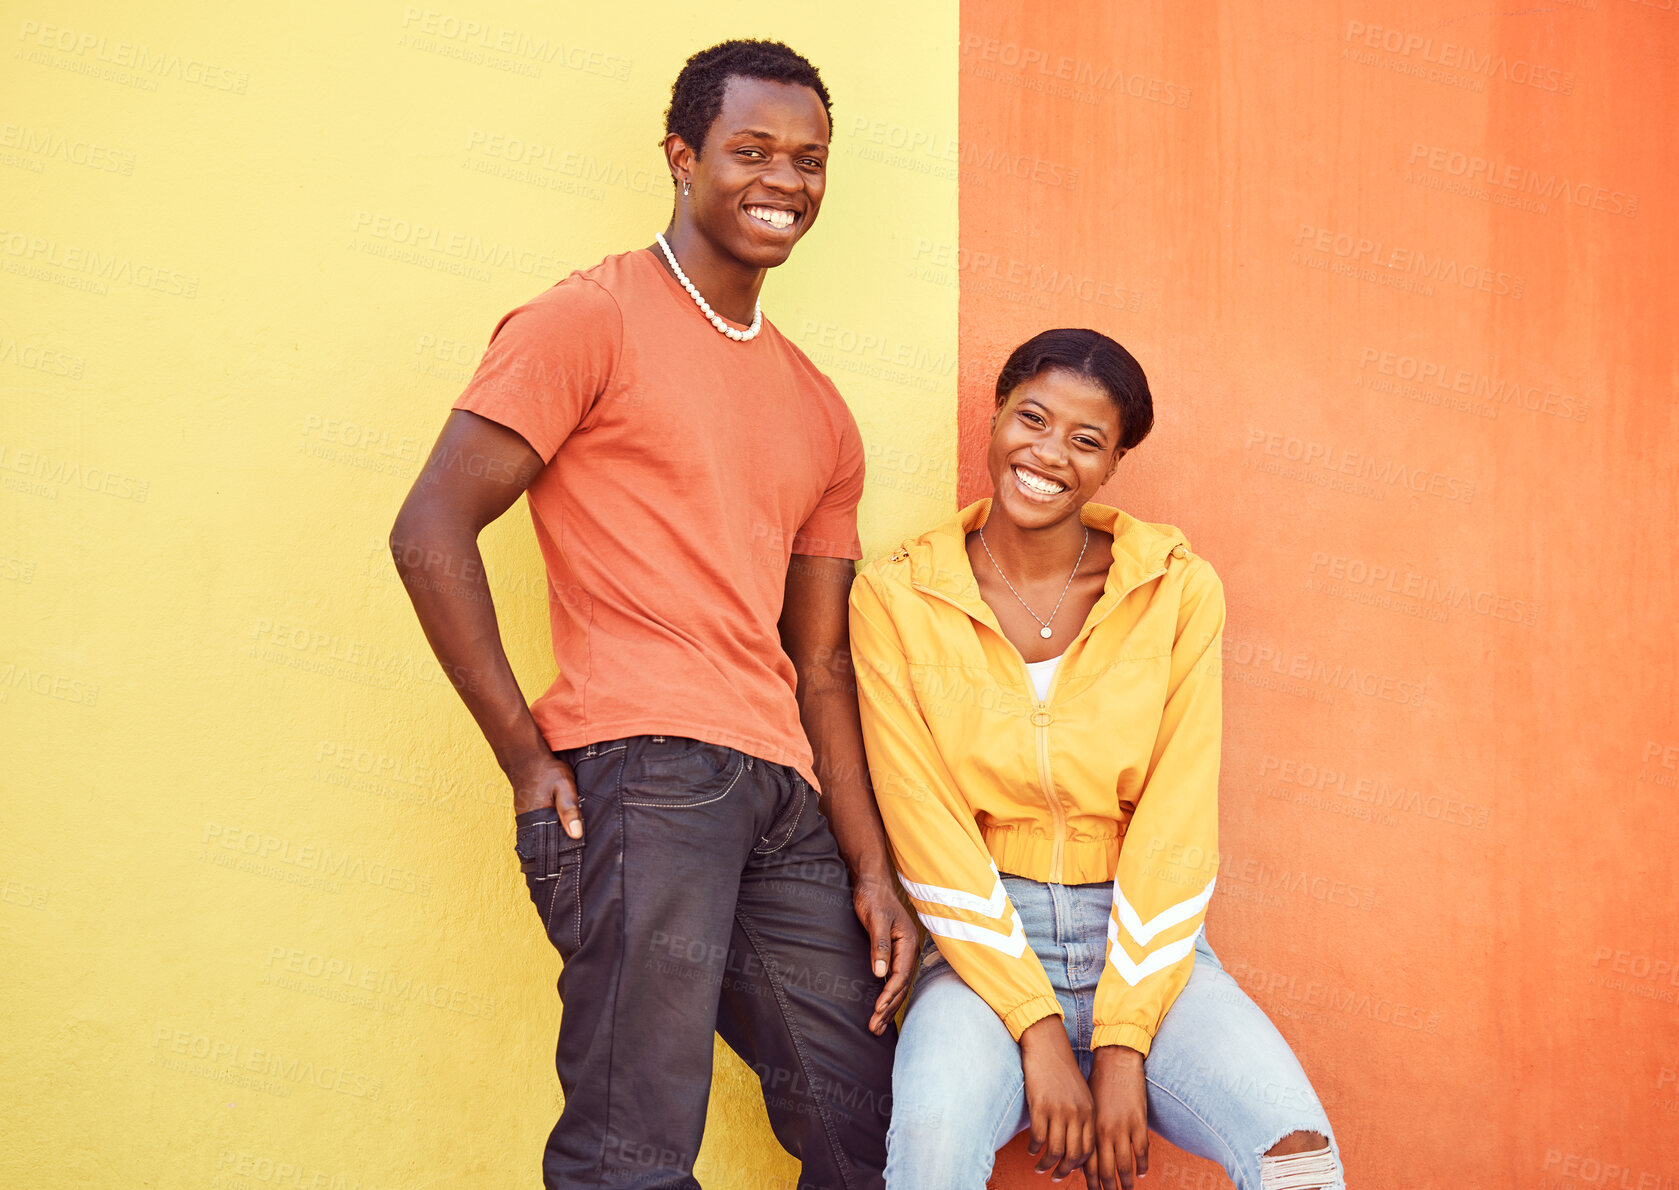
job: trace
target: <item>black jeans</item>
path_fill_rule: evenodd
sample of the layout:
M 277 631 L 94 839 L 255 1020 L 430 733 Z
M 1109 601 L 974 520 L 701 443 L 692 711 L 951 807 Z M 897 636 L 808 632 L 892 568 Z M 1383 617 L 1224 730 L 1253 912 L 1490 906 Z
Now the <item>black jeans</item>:
M 556 1059 L 565 1105 L 544 1151 L 545 1187 L 692 1189 L 711 1082 L 714 1030 L 759 1075 L 772 1128 L 781 1144 L 802 1162 L 800 1188 L 851 1190 L 881 1186 L 895 1030 L 876 1038 L 866 1025 L 883 983 L 872 974 L 866 934 L 853 912 L 850 879 L 812 788 L 793 770 L 724 747 L 676 737 L 637 736 L 559 752 L 576 771 L 585 839 L 569 840 L 551 809 L 519 815 L 519 850 L 532 899 L 563 962 L 558 987 L 563 1006 Z

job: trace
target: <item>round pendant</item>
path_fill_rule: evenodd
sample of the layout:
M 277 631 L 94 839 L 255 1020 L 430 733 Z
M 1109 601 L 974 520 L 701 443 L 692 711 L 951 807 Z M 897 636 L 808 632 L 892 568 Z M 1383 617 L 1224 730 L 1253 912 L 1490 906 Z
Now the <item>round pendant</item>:
M 1040 634 L 1041 637 L 1047 639 L 1052 636 L 1052 631 L 1050 627 L 1046 626 L 1041 629 Z

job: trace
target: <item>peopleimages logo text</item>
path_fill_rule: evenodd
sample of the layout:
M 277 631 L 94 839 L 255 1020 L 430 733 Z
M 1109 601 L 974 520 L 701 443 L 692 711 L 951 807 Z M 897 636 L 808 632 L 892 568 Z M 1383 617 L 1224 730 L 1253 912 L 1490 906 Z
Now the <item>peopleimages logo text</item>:
M 1575 74 L 1506 55 L 1478 51 L 1471 47 L 1417 33 L 1349 20 L 1344 40 L 1368 50 L 1378 50 L 1448 70 L 1457 70 L 1472 75 L 1503 80 L 1555 93 L 1572 94 Z

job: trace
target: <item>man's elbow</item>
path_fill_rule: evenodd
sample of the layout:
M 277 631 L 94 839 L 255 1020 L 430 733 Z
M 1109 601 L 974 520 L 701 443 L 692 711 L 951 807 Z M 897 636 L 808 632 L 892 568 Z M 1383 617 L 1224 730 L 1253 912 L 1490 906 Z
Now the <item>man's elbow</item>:
M 413 513 L 411 496 L 398 512 L 394 520 L 387 539 L 387 544 L 397 570 L 405 574 L 418 569 L 423 562 L 424 548 L 418 539 L 422 520 Z
M 398 572 L 405 575 L 423 571 L 432 560 L 443 556 L 447 551 L 443 543 L 446 523 L 417 491 L 410 493 L 393 522 L 387 543 Z

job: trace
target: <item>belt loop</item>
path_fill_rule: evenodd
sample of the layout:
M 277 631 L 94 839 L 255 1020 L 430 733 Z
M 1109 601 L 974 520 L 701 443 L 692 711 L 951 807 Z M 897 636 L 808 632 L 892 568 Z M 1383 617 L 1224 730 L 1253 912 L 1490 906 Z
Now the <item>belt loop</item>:
M 749 755 L 746 758 L 746 766 L 748 770 L 753 770 L 754 758 Z

